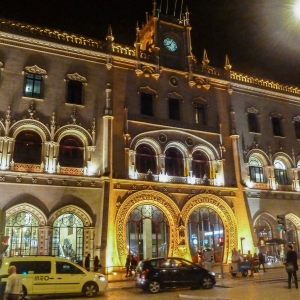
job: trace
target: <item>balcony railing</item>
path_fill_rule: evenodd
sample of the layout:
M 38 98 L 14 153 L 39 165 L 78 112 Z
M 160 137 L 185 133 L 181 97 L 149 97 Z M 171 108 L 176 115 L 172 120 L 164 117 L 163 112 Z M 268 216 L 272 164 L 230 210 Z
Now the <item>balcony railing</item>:
M 19 163 L 15 163 L 11 166 L 11 170 L 13 171 L 24 172 L 28 172 L 39 173 L 43 172 L 43 167 L 44 166 L 35 164 Z
M 190 184 L 205 185 L 209 185 L 213 186 L 214 184 L 214 180 L 212 179 L 198 178 L 188 176 L 184 177 L 178 176 L 170 176 L 166 174 L 156 174 L 140 173 L 136 172 L 132 175 L 130 175 L 130 178 L 142 181 L 166 182 L 169 183 Z

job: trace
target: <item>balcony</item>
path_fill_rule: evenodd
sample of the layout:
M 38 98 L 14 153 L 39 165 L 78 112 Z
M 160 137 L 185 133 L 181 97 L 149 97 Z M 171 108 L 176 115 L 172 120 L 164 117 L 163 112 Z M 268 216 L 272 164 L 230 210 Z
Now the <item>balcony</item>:
M 141 173 L 135 172 L 134 174 L 130 175 L 130 179 L 133 179 L 141 181 L 145 181 L 164 182 L 168 183 L 187 184 L 192 184 L 201 185 L 212 186 L 216 185 L 214 179 L 197 178 L 188 176 L 184 177 L 176 176 L 170 176 L 166 174 L 158 174 Z

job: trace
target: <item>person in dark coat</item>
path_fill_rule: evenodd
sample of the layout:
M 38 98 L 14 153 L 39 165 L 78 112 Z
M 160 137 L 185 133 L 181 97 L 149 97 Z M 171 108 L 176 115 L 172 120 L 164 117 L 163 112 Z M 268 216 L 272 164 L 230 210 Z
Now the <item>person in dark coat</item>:
M 100 261 L 98 257 L 99 256 L 95 256 L 94 261 L 94 272 L 98 272 L 98 271 L 100 267 Z
M 267 272 L 265 271 L 265 267 L 264 263 L 265 265 L 265 260 L 264 256 L 262 252 L 259 252 L 259 256 L 258 254 L 259 260 L 259 267 L 260 269 L 262 265 L 262 267 L 264 272 Z
M 130 262 L 131 258 L 130 260 L 130 255 L 127 255 L 125 266 L 126 270 L 126 276 L 124 277 L 129 277 L 130 275 Z
M 88 253 L 85 259 L 84 265 L 86 270 L 88 270 L 89 272 L 90 268 L 90 253 Z
M 288 273 L 288 288 L 291 289 L 291 283 L 292 275 L 294 278 L 295 286 L 298 290 L 298 286 L 297 275 L 296 273 L 298 269 L 297 259 L 297 255 L 296 251 L 293 250 L 293 246 L 292 245 L 288 245 L 288 249 L 286 259 L 286 263 L 292 263 L 294 267 L 294 271 Z
M 130 275 L 129 275 L 130 277 L 133 276 L 133 272 L 137 271 L 136 270 L 137 265 L 138 263 L 136 259 L 135 259 L 133 255 L 131 255 L 130 264 Z

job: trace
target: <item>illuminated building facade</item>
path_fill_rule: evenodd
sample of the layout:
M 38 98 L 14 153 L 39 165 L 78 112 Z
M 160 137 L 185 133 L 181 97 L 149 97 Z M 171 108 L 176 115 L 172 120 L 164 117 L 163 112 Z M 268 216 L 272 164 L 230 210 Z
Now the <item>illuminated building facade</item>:
M 197 260 L 197 251 L 213 247 L 216 261 L 229 262 L 231 249 L 273 251 L 265 242 L 274 238 L 284 238 L 298 246 L 299 207 L 298 146 L 300 136 L 299 89 L 233 72 L 227 56 L 224 69 L 211 68 L 206 50 L 200 64 L 192 54 L 189 12 L 181 13 L 177 17 L 162 14 L 154 1 L 152 14 L 141 29 L 137 25 L 135 47 L 125 47 L 114 42 L 113 32 L 110 27 L 105 41 L 98 41 L 79 36 L 6 20 L 0 21 L 0 61 L 1 65 L 0 94 L 1 103 L 0 142 L 1 233 L 8 238 L 8 255 L 50 254 L 64 255 L 75 261 L 80 261 L 88 251 L 92 257 L 98 254 L 104 266 L 123 266 L 128 252 L 136 255 L 138 259 L 171 255 Z M 276 214 L 286 214 L 289 229 L 286 234 L 277 228 Z

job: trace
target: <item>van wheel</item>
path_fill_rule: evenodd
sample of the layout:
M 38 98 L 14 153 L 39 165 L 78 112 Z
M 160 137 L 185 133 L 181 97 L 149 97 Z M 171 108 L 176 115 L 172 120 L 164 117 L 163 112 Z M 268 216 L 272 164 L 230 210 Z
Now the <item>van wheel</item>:
M 95 283 L 91 282 L 86 283 L 83 287 L 83 291 L 82 289 L 83 294 L 87 297 L 92 297 L 96 296 L 96 295 L 98 292 L 98 287 Z
M 23 284 L 22 286 L 22 292 L 20 296 L 20 300 L 24 300 L 26 298 L 27 294 L 27 290 L 25 286 Z

